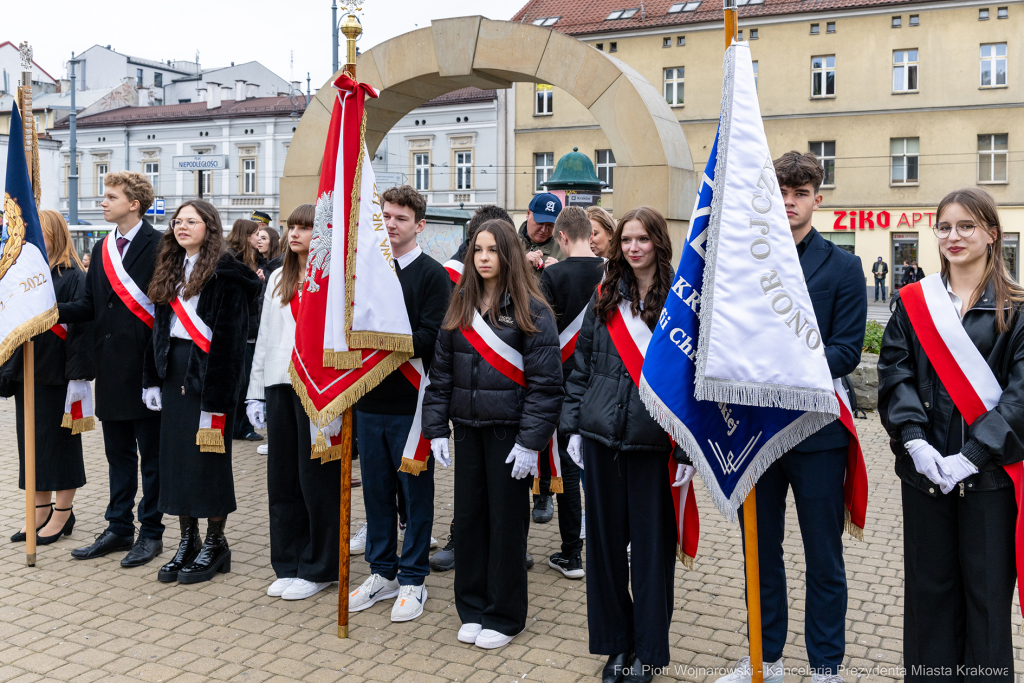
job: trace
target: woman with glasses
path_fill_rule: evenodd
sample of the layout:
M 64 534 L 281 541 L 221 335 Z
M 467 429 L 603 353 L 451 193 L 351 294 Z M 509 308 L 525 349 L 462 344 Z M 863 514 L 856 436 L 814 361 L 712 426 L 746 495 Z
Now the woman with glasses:
M 256 273 L 226 251 L 219 214 L 211 203 L 198 199 L 185 201 L 176 211 L 160 244 L 147 294 L 155 306 L 152 342 L 146 353 L 143 381 L 143 400 L 149 410 L 162 411 L 159 460 L 160 488 L 159 511 L 179 518 L 181 541 L 173 558 L 158 571 L 159 582 L 197 583 L 211 579 L 217 571 L 229 572 L 231 553 L 223 533 L 226 516 L 236 509 L 232 473 L 230 437 L 238 389 L 243 370 L 249 301 L 261 291 Z M 199 518 L 209 519 L 205 541 L 200 543 Z
M 1012 681 L 1014 661 L 1011 616 L 1016 570 L 1016 523 L 1018 512 L 1013 476 L 1021 481 L 1024 438 L 1024 292 L 1008 274 L 1002 255 L 1003 233 L 994 199 L 980 188 L 969 188 L 948 194 L 938 205 L 934 230 L 940 253 L 941 272 L 904 287 L 892 301 L 893 314 L 883 338 L 879 362 L 879 413 L 896 457 L 895 470 L 901 480 L 905 566 L 904 659 L 908 681 L 964 679 Z

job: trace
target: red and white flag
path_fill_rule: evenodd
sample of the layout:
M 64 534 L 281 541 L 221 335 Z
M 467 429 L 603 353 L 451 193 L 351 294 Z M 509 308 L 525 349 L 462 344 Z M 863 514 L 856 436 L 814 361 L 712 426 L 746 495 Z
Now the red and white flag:
M 450 259 L 443 264 L 443 266 L 447 272 L 453 284 L 457 284 L 464 270 L 464 263 L 454 259 Z
M 225 453 L 224 434 L 226 415 L 222 413 L 212 413 L 201 411 L 198 431 L 196 440 L 196 444 L 200 446 L 200 452 Z
M 336 92 L 321 171 L 307 269 L 300 296 L 291 369 L 293 385 L 312 421 L 319 426 L 328 424 L 411 356 L 413 350 L 411 328 L 388 237 L 381 215 L 381 201 L 375 187 L 371 161 L 365 147 L 365 98 L 379 96 L 371 86 L 358 83 L 343 73 L 333 84 Z
M 850 441 L 847 451 L 847 464 L 844 487 L 845 526 L 848 533 L 857 540 L 862 540 L 866 521 L 866 510 L 868 494 L 868 483 L 865 463 L 847 392 L 840 379 L 834 379 L 833 381 L 840 408 L 839 419 L 850 433 Z
M 406 442 L 399 471 L 404 472 L 417 476 L 421 472 L 427 469 L 427 462 L 430 455 L 430 442 L 422 434 L 422 407 L 426 389 L 429 384 L 429 377 L 424 371 L 422 359 L 413 359 L 400 366 L 399 370 L 418 392 L 416 408 L 410 430 Z
M 92 392 L 89 382 L 80 380 L 69 382 L 65 403 L 65 407 L 61 427 L 71 429 L 73 435 L 95 430 L 95 422 Z M 82 396 L 76 400 L 72 400 L 77 394 Z
M 342 456 L 342 447 L 343 439 L 341 431 L 341 419 L 336 419 L 327 425 L 319 428 L 311 421 L 309 422 L 311 441 L 311 459 L 321 459 L 321 464 L 335 460 L 340 460 Z

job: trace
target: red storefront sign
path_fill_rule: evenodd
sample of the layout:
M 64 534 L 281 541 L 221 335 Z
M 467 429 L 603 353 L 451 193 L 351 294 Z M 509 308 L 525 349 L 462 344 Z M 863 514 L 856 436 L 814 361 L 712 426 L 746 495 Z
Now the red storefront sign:
M 850 211 L 834 211 L 835 219 L 833 226 L 833 230 L 868 230 L 893 228 L 898 229 L 902 227 L 908 229 L 926 229 L 931 227 L 931 222 L 935 212 L 901 212 L 894 225 L 893 221 L 897 213 L 886 210 L 852 210 Z

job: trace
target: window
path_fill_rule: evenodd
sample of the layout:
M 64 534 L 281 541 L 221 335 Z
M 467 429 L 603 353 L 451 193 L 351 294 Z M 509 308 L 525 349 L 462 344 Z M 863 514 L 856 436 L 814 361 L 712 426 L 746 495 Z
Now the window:
M 891 138 L 891 185 L 906 184 L 918 184 L 918 168 L 919 138 Z
M 610 42 L 610 47 L 609 52 L 613 53 L 617 52 L 617 42 Z
M 750 40 L 757 40 L 759 37 L 759 33 L 758 29 L 750 29 L 750 33 L 749 36 Z
M 999 7 L 997 10 L 997 19 L 1008 19 L 1008 7 Z
M 597 43 L 595 47 L 600 51 L 603 51 L 604 49 L 604 44 L 602 43 Z
M 989 9 L 979 9 L 979 15 L 978 17 L 979 21 L 989 20 Z
M 536 92 L 535 109 L 535 115 L 549 115 L 553 113 L 553 86 L 545 84 L 536 84 L 535 88 Z
M 671 39 L 670 37 L 666 37 L 664 38 L 663 39 L 663 48 L 667 48 L 671 47 Z
M 809 151 L 817 157 L 821 163 L 825 173 L 821 186 L 831 187 L 835 187 L 835 149 L 836 145 L 835 141 L 815 141 L 810 143 Z
M 154 87 L 163 87 L 162 78 L 163 74 L 160 72 L 155 72 L 154 75 L 154 84 L 153 82 Z
M 981 45 L 981 70 L 980 87 L 986 87 L 1007 86 L 1007 43 Z
M 108 172 L 108 164 L 104 163 L 100 163 L 95 165 L 96 187 L 95 196 L 100 197 L 104 196 L 104 192 L 105 184 L 104 180 L 105 176 Z
M 418 191 L 429 191 L 430 170 L 429 153 L 418 153 L 414 155 L 414 173 L 415 189 Z
M 201 193 L 205 196 L 210 196 L 213 194 L 212 189 L 212 178 L 213 170 L 200 171 Z
M 893 16 L 891 22 L 891 28 L 901 28 L 902 24 L 902 20 L 901 16 Z
M 145 162 L 143 172 L 156 192 L 158 193 L 159 183 L 159 162 Z M 104 164 L 103 169 L 104 175 L 106 172 L 106 167 Z
M 680 106 L 684 104 L 684 67 L 670 68 L 664 70 L 664 91 L 666 102 L 671 106 Z
M 700 4 L 700 0 L 693 1 L 673 3 L 667 13 L 691 12 L 696 10 Z
M 257 181 L 256 158 L 247 158 L 242 160 L 243 174 L 243 193 L 248 194 L 255 194 L 257 191 Z
M 541 192 L 545 191 L 541 183 L 549 179 L 554 170 L 554 157 L 553 153 L 534 153 L 535 165 L 535 192 Z
M 561 17 L 543 17 L 535 19 L 532 23 L 539 26 L 550 26 L 556 23 Z
M 472 165 L 472 151 L 456 152 L 456 189 L 461 190 L 467 190 L 471 189 Z
M 813 35 L 818 35 L 819 33 L 819 24 L 815 23 L 814 23 L 810 25 L 810 34 Z
M 633 9 L 617 10 L 610 13 L 606 18 L 606 20 L 626 19 L 634 16 L 638 12 L 638 8 L 631 8 Z
M 608 184 L 602 189 L 609 191 L 613 189 L 613 175 L 616 164 L 612 150 L 596 150 L 596 169 L 598 178 Z
M 978 183 L 1007 183 L 1008 153 L 1008 134 L 986 134 L 978 136 Z
M 812 97 L 831 97 L 835 96 L 836 77 L 835 60 L 835 55 L 812 57 Z
M 143 69 L 139 68 L 136 71 L 136 83 L 138 88 L 143 88 Z
M 676 41 L 676 45 L 679 46 L 685 46 L 686 42 L 685 36 L 678 36 Z
M 759 65 L 757 60 L 752 62 L 753 73 L 755 85 L 755 91 L 759 90 L 758 89 Z
M 918 88 L 918 50 L 913 49 L 909 50 L 899 50 L 893 52 L 893 80 L 892 89 L 894 93 L 903 92 L 916 92 Z
M 826 27 L 826 32 L 829 33 L 836 33 L 836 22 L 827 22 Z
M 909 26 L 916 27 L 920 25 L 919 15 L 910 15 L 909 20 Z
M 743 39 L 743 30 L 738 30 L 737 33 L 737 39 L 740 41 L 744 40 Z

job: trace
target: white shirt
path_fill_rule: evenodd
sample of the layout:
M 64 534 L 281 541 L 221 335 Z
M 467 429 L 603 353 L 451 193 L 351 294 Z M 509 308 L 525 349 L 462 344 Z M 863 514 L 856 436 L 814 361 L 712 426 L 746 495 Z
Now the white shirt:
M 263 300 L 262 314 L 246 396 L 247 400 L 265 400 L 265 387 L 287 385 L 291 382 L 289 368 L 295 336 L 295 324 L 290 305 L 282 305 L 279 292 L 274 293 L 283 276 L 283 268 L 278 268 L 269 278 Z
M 121 235 L 119 229 L 115 237 L 121 237 L 124 239 L 128 240 L 128 244 L 125 245 L 122 254 L 122 259 L 127 252 L 134 237 L 137 235 L 143 224 L 142 218 L 136 225 L 136 226 L 129 231 L 126 235 Z M 115 245 L 116 247 L 116 240 Z
M 418 244 L 415 248 L 402 256 L 396 258 L 397 262 L 401 269 L 405 269 L 423 253 L 422 249 Z
M 179 321 L 176 315 L 172 313 L 173 319 L 170 331 L 170 337 L 179 339 L 192 340 L 183 324 Z M 195 264 L 200 253 L 196 253 L 194 256 L 185 258 L 184 269 L 184 283 L 187 284 Z M 199 298 L 199 293 L 195 296 L 185 301 L 196 308 Z
M 963 316 L 961 312 L 963 301 L 951 288 L 951 285 L 947 280 L 946 285 L 946 289 L 951 301 L 953 304 L 959 318 L 962 320 Z

